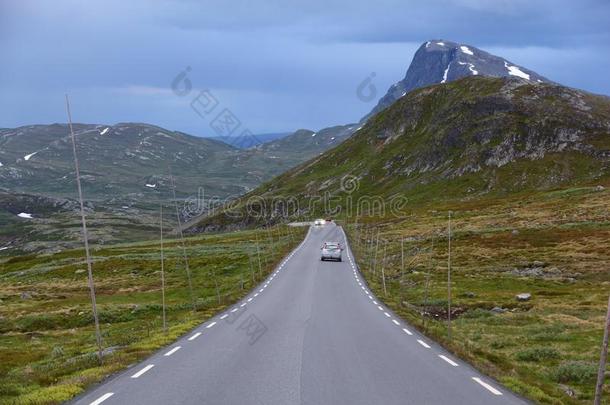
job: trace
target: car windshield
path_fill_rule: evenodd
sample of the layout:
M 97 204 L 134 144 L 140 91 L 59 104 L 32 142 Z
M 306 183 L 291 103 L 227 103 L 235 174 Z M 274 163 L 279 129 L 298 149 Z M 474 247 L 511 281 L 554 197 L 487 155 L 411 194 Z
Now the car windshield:
M 324 248 L 328 250 L 339 250 L 339 246 L 335 244 L 325 244 Z

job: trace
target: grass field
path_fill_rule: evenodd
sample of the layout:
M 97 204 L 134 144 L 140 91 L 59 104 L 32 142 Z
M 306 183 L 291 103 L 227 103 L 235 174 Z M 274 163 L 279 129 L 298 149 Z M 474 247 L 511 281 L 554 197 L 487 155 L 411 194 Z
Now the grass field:
M 373 291 L 392 309 L 457 354 L 514 390 L 539 403 L 558 404 L 584 404 L 592 401 L 607 301 L 610 291 L 610 192 L 592 187 L 583 187 L 499 198 L 453 201 L 434 206 L 423 206 L 399 218 L 359 218 L 356 226 L 354 218 L 347 220 L 347 227 L 360 267 Z M 452 339 L 447 338 L 447 273 L 448 247 L 447 230 L 449 209 L 453 211 L 452 238 Z M 529 301 L 518 301 L 515 296 L 520 293 L 533 294 Z M 610 381 L 606 380 L 605 399 L 610 397 Z M 384 293 L 383 274 L 387 285 Z
M 190 238 L 186 239 L 186 249 L 192 274 L 193 295 L 196 311 L 192 309 L 180 240 L 167 240 L 165 248 L 166 289 L 168 333 L 162 331 L 160 256 L 158 241 L 101 247 L 93 250 L 93 266 L 105 356 L 102 365 L 98 364 L 85 263 L 82 249 L 46 255 L 34 255 L 3 258 L 0 262 L 0 404 L 53 404 L 62 402 L 81 392 L 89 385 L 140 360 L 241 298 L 265 277 L 286 253 L 303 239 L 305 228 L 277 227 L 266 230 L 247 231 Z

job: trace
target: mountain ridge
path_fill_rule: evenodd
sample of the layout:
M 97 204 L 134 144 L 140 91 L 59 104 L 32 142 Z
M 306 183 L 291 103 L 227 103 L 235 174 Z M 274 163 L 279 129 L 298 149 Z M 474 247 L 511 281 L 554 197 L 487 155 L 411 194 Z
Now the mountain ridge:
M 450 82 L 465 77 L 478 75 L 492 77 L 507 77 L 511 76 L 518 77 L 533 81 L 550 83 L 550 80 L 529 69 L 513 63 L 502 57 L 494 55 L 473 46 L 446 40 L 430 40 L 423 43 L 415 53 L 404 78 L 391 86 L 383 97 L 379 99 L 378 104 L 360 121 L 364 121 L 387 107 L 412 90 L 430 85 Z

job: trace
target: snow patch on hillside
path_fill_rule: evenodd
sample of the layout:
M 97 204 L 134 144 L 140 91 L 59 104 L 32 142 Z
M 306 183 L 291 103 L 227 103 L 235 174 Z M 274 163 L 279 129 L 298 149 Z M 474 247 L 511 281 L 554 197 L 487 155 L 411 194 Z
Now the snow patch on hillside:
M 478 75 L 478 71 L 475 68 L 474 64 L 473 63 L 461 62 L 457 62 L 461 65 L 468 65 L 468 69 L 470 70 L 473 75 Z
M 33 153 L 32 153 L 25 156 L 24 155 L 24 160 L 27 161 L 29 161 L 32 157 L 38 153 L 40 152 L 38 151 Z
M 445 70 L 443 75 L 443 79 L 442 79 L 441 83 L 446 83 L 447 79 L 447 77 L 451 64 L 449 64 Z
M 146 187 L 151 188 L 156 188 L 156 184 L 147 184 L 149 183 L 145 184 Z
M 106 128 L 100 132 L 100 135 L 103 135 L 107 133 L 108 132 L 110 128 L 108 127 Z
M 530 80 L 530 75 L 520 70 L 519 67 L 510 65 L 505 61 L 504 60 L 504 65 L 507 69 L 508 70 L 508 74 L 511 75 L 523 78 L 527 80 Z
M 21 212 L 23 213 L 19 213 L 17 216 L 21 218 L 32 219 L 32 214 Z
M 461 51 L 466 54 L 470 55 L 474 55 L 474 53 L 466 46 L 460 46 Z

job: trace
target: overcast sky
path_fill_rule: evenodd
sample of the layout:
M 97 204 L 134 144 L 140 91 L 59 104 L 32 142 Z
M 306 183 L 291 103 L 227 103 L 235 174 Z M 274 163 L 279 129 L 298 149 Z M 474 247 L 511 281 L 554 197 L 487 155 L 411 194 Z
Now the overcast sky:
M 207 88 L 218 103 L 216 111 L 227 108 L 253 133 L 291 131 L 302 127 L 315 130 L 332 125 L 357 121 L 375 105 L 375 101 L 364 102 L 356 96 L 357 86 L 373 72 L 379 99 L 390 85 L 403 77 L 417 47 L 428 39 L 445 39 L 476 46 L 533 70 L 557 82 L 601 94 L 610 95 L 610 2 L 606 0 L 439 0 L 435 1 L 375 0 L 248 1 L 244 0 L 199 1 L 111 0 L 98 1 L 56 0 L 50 1 L 0 0 L 0 128 L 40 123 L 66 122 L 63 93 L 71 94 L 74 121 L 89 123 L 145 122 L 202 136 L 214 135 L 208 115 L 198 116 L 189 106 L 194 97 Z M 193 90 L 181 97 L 172 90 L 171 83 L 185 68 Z M 183 91 L 184 81 L 176 88 Z

